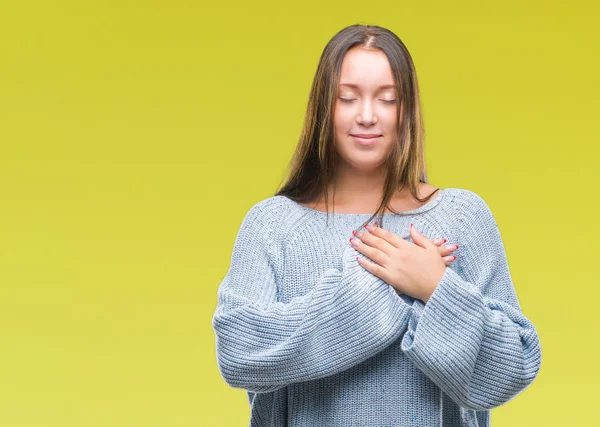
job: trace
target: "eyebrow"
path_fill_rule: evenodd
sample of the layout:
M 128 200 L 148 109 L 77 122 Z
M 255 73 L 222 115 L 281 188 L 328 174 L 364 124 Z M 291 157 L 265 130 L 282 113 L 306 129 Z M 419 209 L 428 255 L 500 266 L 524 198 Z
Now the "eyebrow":
M 359 88 L 359 86 L 355 84 L 349 83 L 340 83 L 340 86 L 347 86 L 355 88 Z M 392 84 L 390 85 L 385 85 L 379 86 L 379 89 L 392 88 L 393 88 L 396 86 Z

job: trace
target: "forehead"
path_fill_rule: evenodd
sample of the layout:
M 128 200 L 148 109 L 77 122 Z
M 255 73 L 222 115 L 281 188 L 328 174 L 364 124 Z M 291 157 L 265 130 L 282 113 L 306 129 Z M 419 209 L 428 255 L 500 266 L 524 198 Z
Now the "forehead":
M 392 70 L 386 55 L 383 51 L 376 49 L 353 48 L 347 52 L 342 62 L 339 83 L 340 88 L 374 90 L 394 88 L 394 82 Z

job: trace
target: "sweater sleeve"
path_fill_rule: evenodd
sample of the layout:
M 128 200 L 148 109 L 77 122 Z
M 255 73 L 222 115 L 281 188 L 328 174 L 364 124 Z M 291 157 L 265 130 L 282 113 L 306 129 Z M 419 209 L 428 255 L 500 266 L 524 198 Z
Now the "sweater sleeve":
M 541 349 L 539 337 L 533 323 L 522 313 L 511 277 L 502 239 L 495 218 L 485 201 L 474 192 L 468 192 L 472 197 L 467 210 L 458 218 L 460 251 L 457 255 L 458 273 L 449 267 L 426 304 L 419 300 L 414 305 L 407 331 L 402 338 L 401 347 L 410 360 L 460 406 L 473 410 L 487 410 L 501 405 L 515 397 L 532 383 L 539 371 L 541 364 Z
M 312 380 L 336 374 L 364 361 L 387 347 L 406 331 L 411 307 L 398 297 L 394 289 L 381 279 L 364 269 L 356 260 L 356 256 L 365 257 L 349 244 L 343 251 L 342 270 L 333 267 L 325 270 L 308 293 L 296 297 L 285 303 L 278 301 L 277 294 L 281 255 L 273 242 L 276 231 L 269 212 L 259 203 L 251 208 L 243 220 L 234 244 L 229 270 L 217 289 L 218 300 L 212 323 L 216 336 L 217 361 L 220 373 L 228 385 L 258 393 L 270 392 L 295 382 Z M 302 260 L 286 260 L 286 262 L 302 262 Z

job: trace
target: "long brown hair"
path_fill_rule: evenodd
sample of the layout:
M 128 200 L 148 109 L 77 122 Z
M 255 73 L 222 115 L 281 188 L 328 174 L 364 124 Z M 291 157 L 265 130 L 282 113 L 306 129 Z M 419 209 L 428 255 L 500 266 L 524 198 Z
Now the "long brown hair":
M 390 63 L 396 88 L 396 99 L 400 100 L 402 108 L 397 108 L 397 123 L 396 140 L 386 161 L 387 169 L 382 200 L 377 210 L 363 225 L 368 223 L 379 214 L 381 224 L 386 207 L 396 214 L 388 205 L 395 192 L 407 184 L 412 196 L 421 203 L 428 201 L 435 192 L 421 200 L 418 195 L 419 181 L 427 183 L 424 144 L 424 129 L 416 71 L 409 52 L 401 40 L 392 32 L 379 26 L 355 24 L 342 29 L 329 41 L 321 55 L 311 89 L 301 136 L 289 165 L 288 179 L 282 188 L 275 194 L 287 197 L 299 203 L 309 203 L 324 196 L 326 207 L 328 203 L 328 184 L 333 183 L 335 200 L 335 183 L 336 153 L 334 143 L 334 130 L 333 115 L 337 94 L 338 81 L 344 56 L 351 48 L 358 46 L 368 49 L 379 49 L 385 53 Z

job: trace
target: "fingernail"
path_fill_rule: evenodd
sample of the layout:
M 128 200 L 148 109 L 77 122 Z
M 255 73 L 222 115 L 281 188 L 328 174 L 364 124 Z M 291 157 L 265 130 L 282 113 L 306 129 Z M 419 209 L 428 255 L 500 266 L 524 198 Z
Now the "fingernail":
M 447 239 L 443 239 L 443 243 L 446 243 L 447 241 Z

